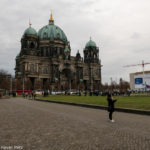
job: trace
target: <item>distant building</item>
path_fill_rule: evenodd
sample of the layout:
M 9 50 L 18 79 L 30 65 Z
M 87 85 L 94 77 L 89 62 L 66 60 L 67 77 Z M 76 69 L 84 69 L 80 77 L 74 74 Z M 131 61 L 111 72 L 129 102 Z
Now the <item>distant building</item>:
M 144 71 L 144 75 L 143 72 L 139 72 L 133 73 L 130 74 L 130 87 L 131 89 L 140 90 L 146 90 L 144 89 L 149 90 L 150 88 L 150 71 Z
M 31 23 L 25 31 L 21 39 L 21 48 L 20 52 L 16 57 L 15 77 L 24 81 L 30 80 L 32 84 L 34 90 L 36 83 L 40 81 L 44 87 L 47 82 L 51 87 L 53 89 L 57 89 L 62 90 L 73 89 L 78 88 L 81 83 L 82 85 L 82 90 L 99 90 L 101 85 L 101 62 L 99 58 L 99 49 L 94 41 L 90 39 L 86 44 L 84 50 L 84 58 L 82 58 L 78 50 L 76 56 L 71 56 L 71 50 L 70 43 L 62 29 L 54 24 L 54 20 L 51 13 L 48 26 L 46 25 L 40 29 L 37 34 L 35 29 L 31 27 Z
M 11 75 L 9 74 L 1 74 L 0 72 L 0 79 L 10 79 L 11 77 Z

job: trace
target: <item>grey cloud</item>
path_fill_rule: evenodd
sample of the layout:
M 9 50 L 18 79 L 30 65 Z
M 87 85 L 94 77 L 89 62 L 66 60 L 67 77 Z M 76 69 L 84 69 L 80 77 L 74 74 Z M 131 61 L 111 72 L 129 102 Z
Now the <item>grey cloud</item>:
M 150 1 L 146 0 L 144 2 L 140 0 L 133 1 L 129 0 L 122 0 L 110 1 L 102 0 L 98 1 L 94 0 L 83 0 L 79 1 L 73 0 L 46 0 L 42 1 L 36 0 L 32 0 L 28 1 L 24 0 L 1 0 L 0 11 L 0 46 L 1 44 L 0 53 L 0 68 L 3 68 L 14 74 L 15 60 L 16 55 L 20 52 L 20 40 L 22 35 L 24 31 L 28 26 L 29 16 L 31 19 L 32 25 L 37 31 L 43 26 L 47 24 L 49 19 L 50 9 L 52 9 L 56 25 L 57 25 L 63 29 L 71 44 L 72 51 L 72 55 L 75 55 L 78 49 L 83 57 L 83 50 L 87 41 L 88 41 L 90 36 L 92 36 L 92 38 L 97 44 L 100 49 L 100 58 L 102 61 L 103 66 L 102 71 L 103 82 L 110 82 L 110 77 L 117 78 L 122 77 L 129 81 L 129 73 L 139 69 L 134 68 L 130 68 L 126 69 L 122 68 L 123 65 L 136 63 L 142 60 L 149 62 L 150 50 L 150 46 L 149 42 L 150 36 L 150 32 L 149 28 L 150 24 L 149 16 L 150 10 L 146 8 L 150 3 Z
M 131 35 L 132 40 L 133 39 L 137 39 L 142 37 L 141 36 L 139 33 L 135 32 Z

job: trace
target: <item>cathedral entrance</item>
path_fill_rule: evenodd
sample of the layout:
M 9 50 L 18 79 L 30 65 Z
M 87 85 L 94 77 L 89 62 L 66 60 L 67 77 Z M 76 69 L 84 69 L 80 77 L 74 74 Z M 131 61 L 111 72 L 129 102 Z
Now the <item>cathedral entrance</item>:
M 62 90 L 65 90 L 70 91 L 72 88 L 73 74 L 71 70 L 67 68 L 68 69 L 63 69 L 60 77 L 61 85 Z
M 35 77 L 31 77 L 29 78 L 31 82 L 31 90 L 34 90 L 35 81 Z
M 84 82 L 84 90 L 87 91 L 88 89 L 88 87 L 87 80 L 84 80 L 83 84 Z
M 99 91 L 100 87 L 99 88 L 100 85 L 100 81 L 98 80 L 94 80 L 93 87 L 94 92 L 95 91 Z M 98 82 L 99 84 L 97 84 Z
M 48 79 L 47 78 L 43 78 L 42 83 L 43 89 L 47 89 L 47 85 Z
M 40 80 L 38 80 L 37 85 L 38 89 L 41 89 L 46 90 L 50 89 L 50 85 L 49 78 L 40 78 Z

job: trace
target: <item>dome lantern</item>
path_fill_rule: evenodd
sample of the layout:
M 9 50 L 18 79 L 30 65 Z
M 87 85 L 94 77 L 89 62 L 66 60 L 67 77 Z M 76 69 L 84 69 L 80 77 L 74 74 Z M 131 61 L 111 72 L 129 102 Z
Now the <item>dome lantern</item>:
M 53 20 L 52 10 L 51 12 L 49 22 L 49 24 L 54 24 L 54 18 Z

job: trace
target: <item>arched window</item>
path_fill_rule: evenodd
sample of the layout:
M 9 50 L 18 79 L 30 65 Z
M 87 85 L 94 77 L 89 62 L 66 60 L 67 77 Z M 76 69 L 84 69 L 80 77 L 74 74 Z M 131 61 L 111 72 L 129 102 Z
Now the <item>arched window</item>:
M 49 49 L 49 55 L 52 56 L 51 47 Z
M 34 64 L 31 64 L 30 67 L 30 72 L 34 72 L 35 68 L 34 70 Z
M 44 48 L 43 52 L 44 50 L 44 56 L 46 56 L 46 48 Z
M 40 48 L 41 52 L 41 56 L 45 55 L 44 54 L 43 49 L 43 47 Z
M 60 53 L 62 56 L 63 52 L 63 49 L 61 47 L 60 49 Z
M 48 56 L 48 48 L 46 48 L 46 56 Z
M 48 48 L 48 56 L 50 56 L 50 48 Z
M 60 39 L 60 35 L 61 34 L 57 33 L 57 38 Z
M 43 68 L 43 74 L 47 74 L 48 73 L 48 69 L 47 68 Z
M 23 48 L 27 48 L 27 41 L 24 41 L 23 44 Z
M 43 37 L 45 40 L 47 37 L 47 33 L 45 31 Z
M 30 47 L 32 50 L 35 46 L 33 42 L 30 43 Z
M 57 51 L 58 56 L 60 53 L 60 48 L 58 46 Z

